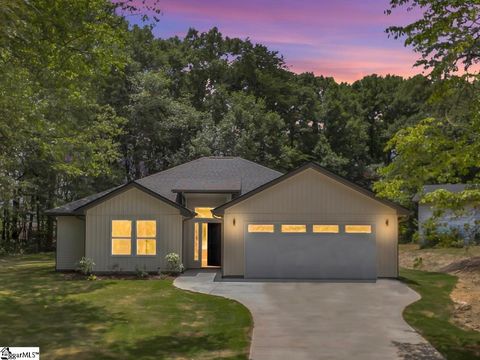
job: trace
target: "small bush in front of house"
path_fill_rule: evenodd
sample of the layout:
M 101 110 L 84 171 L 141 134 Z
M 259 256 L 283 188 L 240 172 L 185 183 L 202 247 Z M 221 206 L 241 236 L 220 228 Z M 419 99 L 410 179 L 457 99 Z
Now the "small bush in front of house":
M 180 257 L 178 254 L 174 253 L 170 253 L 165 256 L 165 258 L 167 265 L 167 270 L 166 272 L 172 275 L 177 275 L 183 272 L 184 270 L 184 266 L 181 262 Z
M 91 259 L 86 257 L 82 257 L 78 264 L 78 269 L 81 273 L 85 275 L 89 275 L 92 273 L 94 265 L 95 265 L 94 261 Z
M 92 281 L 93 281 L 97 280 L 97 276 L 93 274 L 90 274 L 87 278 L 87 280 Z
M 142 269 L 137 266 L 135 269 L 135 271 L 136 277 L 140 279 L 144 279 L 148 277 L 148 273 L 145 268 Z

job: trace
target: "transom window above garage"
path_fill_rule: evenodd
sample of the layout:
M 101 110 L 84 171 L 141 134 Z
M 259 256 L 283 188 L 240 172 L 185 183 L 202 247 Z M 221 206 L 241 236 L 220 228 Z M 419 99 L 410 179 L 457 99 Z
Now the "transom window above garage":
M 281 227 L 281 232 L 284 233 L 304 233 L 307 231 L 306 226 L 305 224 L 282 224 Z
M 339 225 L 326 225 L 314 224 L 312 227 L 312 232 L 315 233 L 339 233 Z
M 251 233 L 273 233 L 274 231 L 274 225 L 272 224 L 249 224 L 248 227 L 248 232 Z
M 370 225 L 345 225 L 345 232 L 348 233 L 371 233 L 372 231 L 372 226 Z

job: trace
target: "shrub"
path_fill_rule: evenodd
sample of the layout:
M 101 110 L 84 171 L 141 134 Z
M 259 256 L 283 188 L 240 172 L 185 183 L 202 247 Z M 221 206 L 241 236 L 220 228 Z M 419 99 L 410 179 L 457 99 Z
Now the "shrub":
M 423 227 L 423 232 L 420 247 L 422 248 L 443 247 L 441 248 L 452 247 L 463 247 L 465 243 L 462 235 L 460 231 L 457 227 L 447 227 L 446 224 L 439 224 L 432 218 L 424 222 Z
M 166 255 L 165 259 L 167 263 L 167 272 L 173 275 L 177 275 L 183 272 L 184 271 L 184 267 L 182 263 L 181 262 L 180 257 L 178 254 L 174 253 L 170 253 Z
M 465 242 L 459 229 L 455 227 L 451 227 L 443 231 L 438 234 L 439 240 L 437 246 L 438 247 L 446 248 L 449 247 L 455 247 L 460 248 L 464 246 Z
M 90 274 L 87 278 L 87 280 L 92 281 L 98 280 L 97 279 L 96 275 L 92 274 Z
M 141 269 L 137 266 L 135 269 L 135 271 L 137 278 L 142 279 L 144 279 L 148 277 L 148 273 L 145 268 Z
M 81 273 L 85 275 L 89 275 L 91 274 L 93 270 L 93 266 L 95 265 L 94 261 L 91 259 L 83 256 L 79 262 L 78 269 Z

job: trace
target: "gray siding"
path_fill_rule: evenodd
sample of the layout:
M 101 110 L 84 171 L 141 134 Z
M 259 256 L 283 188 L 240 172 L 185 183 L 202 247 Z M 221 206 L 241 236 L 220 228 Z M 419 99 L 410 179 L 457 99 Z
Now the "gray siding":
M 93 259 L 95 263 L 94 271 L 135 271 L 136 267 L 150 271 L 156 271 L 165 268 L 164 256 L 172 251 L 182 256 L 182 234 L 183 218 L 178 209 L 136 188 L 131 188 L 91 208 L 86 211 L 86 256 Z M 111 255 L 111 220 L 157 220 L 157 247 L 155 256 L 135 256 L 135 245 L 132 245 L 132 255 L 125 256 Z
M 245 271 L 245 253 L 244 230 L 246 224 L 250 223 L 273 222 L 277 223 L 288 222 L 331 224 L 371 224 L 375 227 L 377 260 L 377 273 L 379 277 L 396 277 L 398 273 L 397 264 L 398 220 L 396 210 L 372 199 L 312 169 L 308 169 L 225 210 L 224 221 L 223 264 L 223 271 L 225 276 L 243 276 Z
M 467 224 L 473 225 L 476 221 L 480 221 L 480 212 L 471 205 L 465 207 L 465 212 L 459 215 L 454 214 L 450 211 L 446 211 L 443 215 L 439 217 L 436 221 L 439 226 L 439 230 L 444 229 L 451 227 L 455 227 L 459 229 L 460 233 L 464 233 L 464 225 Z M 423 224 L 433 216 L 433 207 L 429 204 L 418 204 L 418 224 L 419 234 L 421 238 L 423 234 Z
M 57 221 L 56 265 L 57 270 L 74 270 L 77 268 L 78 262 L 84 255 L 85 239 L 85 220 L 74 216 L 58 216 Z

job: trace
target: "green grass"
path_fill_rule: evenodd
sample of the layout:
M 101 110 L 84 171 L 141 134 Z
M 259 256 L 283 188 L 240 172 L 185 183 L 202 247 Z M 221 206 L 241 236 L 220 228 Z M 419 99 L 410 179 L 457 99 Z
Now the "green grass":
M 51 253 L 25 256 L 0 258 L 0 335 L 1 345 L 16 346 L 39 346 L 42 358 L 51 359 L 247 359 L 252 327 L 252 319 L 248 310 L 237 302 L 218 297 L 184 291 L 174 287 L 171 280 L 66 280 L 64 275 L 54 272 L 54 262 Z
M 400 274 L 404 282 L 421 295 L 422 299 L 410 305 L 405 309 L 403 314 L 406 321 L 420 333 L 441 353 L 449 360 L 465 360 L 480 359 L 480 333 L 473 330 L 468 330 L 460 328 L 451 322 L 453 307 L 453 303 L 449 295 L 454 288 L 457 281 L 455 276 L 442 273 L 437 273 L 406 269 L 401 269 Z

